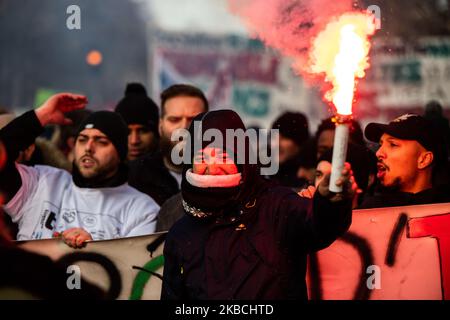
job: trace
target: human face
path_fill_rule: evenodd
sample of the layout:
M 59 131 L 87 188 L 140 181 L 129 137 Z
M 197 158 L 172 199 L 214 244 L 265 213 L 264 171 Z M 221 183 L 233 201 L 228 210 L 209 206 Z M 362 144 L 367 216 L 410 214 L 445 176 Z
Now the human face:
M 317 159 L 319 159 L 327 150 L 332 148 L 334 143 L 334 140 L 335 130 L 325 130 L 323 131 L 322 131 L 318 138 L 317 145 Z
M 188 129 L 194 117 L 206 110 L 205 106 L 202 100 L 196 97 L 182 96 L 176 96 L 165 101 L 164 108 L 164 114 L 159 123 L 159 131 L 161 139 L 160 143 L 162 152 L 165 158 L 170 161 L 170 155 L 173 148 L 179 141 L 171 141 L 172 134 L 178 129 Z
M 138 158 L 149 152 L 153 151 L 157 145 L 157 141 L 154 133 L 146 126 L 139 124 L 131 124 L 127 126 L 129 130 L 128 139 L 128 160 L 133 160 Z
M 293 140 L 280 135 L 279 138 L 279 163 L 281 164 L 293 158 L 300 152 L 300 148 Z
M 233 160 L 228 153 L 218 148 L 208 147 L 199 151 L 194 158 L 193 165 L 193 173 L 204 175 L 227 175 L 234 174 L 238 173 L 238 169 Z
M 304 179 L 305 180 L 307 184 L 311 185 L 313 184 L 315 180 L 316 168 L 311 168 L 300 166 L 298 169 L 297 173 L 297 177 L 300 179 Z
M 326 161 L 320 161 L 317 166 L 316 168 L 315 179 L 315 187 L 317 188 L 319 184 L 323 181 L 323 179 L 326 175 L 331 173 L 332 166 L 330 162 Z
M 200 113 L 205 111 L 205 107 L 203 102 L 200 98 L 187 96 L 178 96 L 166 100 L 164 107 L 164 114 L 160 122 L 159 126 L 160 134 L 170 140 L 172 133 L 177 129 L 184 128 L 185 129 L 189 128 L 190 124 L 194 117 Z
M 89 179 L 96 178 L 105 179 L 111 177 L 117 172 L 120 161 L 120 159 L 116 149 L 107 136 L 97 129 L 84 129 L 78 136 L 75 145 L 75 164 L 83 177 Z
M 424 156 L 428 153 L 417 141 L 411 140 L 402 140 L 387 134 L 383 134 L 380 139 L 380 147 L 376 153 L 378 160 L 377 168 L 378 166 L 377 177 L 383 187 L 392 188 L 397 188 L 401 191 L 407 192 L 411 192 L 416 184 L 419 172 L 423 165 L 422 162 Z

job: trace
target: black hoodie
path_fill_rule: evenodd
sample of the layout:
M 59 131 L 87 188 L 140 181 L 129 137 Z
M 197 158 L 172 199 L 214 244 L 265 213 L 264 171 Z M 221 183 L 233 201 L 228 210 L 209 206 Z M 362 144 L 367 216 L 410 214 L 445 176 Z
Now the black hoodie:
M 246 138 L 243 142 L 245 152 L 242 154 L 239 149 L 237 139 L 227 140 L 227 130 L 242 130 L 244 133 L 246 129 L 241 119 L 234 111 L 228 110 L 218 110 L 200 114 L 195 117 L 189 129 L 190 136 L 194 138 L 186 146 L 190 151 L 191 159 L 199 151 L 194 148 L 202 149 L 208 146 L 215 146 L 226 150 L 237 165 L 238 171 L 242 176 L 240 186 L 225 188 L 221 187 L 213 188 L 199 188 L 191 185 L 186 179 L 186 172 L 192 168 L 192 161 L 184 165 L 183 172 L 183 176 L 181 186 L 183 199 L 190 205 L 198 209 L 206 211 L 211 211 L 217 214 L 228 208 L 229 209 L 249 200 L 264 189 L 268 187 L 269 182 L 263 179 L 258 173 L 259 169 L 257 163 L 250 163 L 251 155 L 250 141 Z M 209 129 L 213 129 L 221 133 L 222 141 L 205 141 L 201 138 Z M 201 132 L 195 132 L 195 123 L 201 123 Z
M 272 186 L 260 177 L 256 166 L 243 164 L 237 166 L 242 175 L 242 182 L 236 190 L 224 192 L 229 199 L 223 204 L 214 206 L 214 201 L 209 201 L 209 193 L 215 198 L 220 194 L 220 188 L 195 188 L 186 181 L 186 174 L 183 175 L 182 193 L 185 201 L 201 209 L 214 209 L 215 214 L 202 218 L 187 214 L 175 223 L 167 235 L 164 250 L 165 263 L 161 298 L 166 300 L 185 299 L 307 299 L 305 278 L 307 254 L 326 247 L 347 230 L 351 222 L 351 201 L 331 202 L 317 192 L 313 199 L 302 198 L 288 188 Z M 229 110 L 219 110 L 200 115 L 194 120 L 201 120 L 203 127 L 202 133 L 208 128 L 227 129 L 245 128 L 237 114 Z M 247 143 L 245 153 L 251 152 Z M 193 166 L 187 164 L 184 171 Z

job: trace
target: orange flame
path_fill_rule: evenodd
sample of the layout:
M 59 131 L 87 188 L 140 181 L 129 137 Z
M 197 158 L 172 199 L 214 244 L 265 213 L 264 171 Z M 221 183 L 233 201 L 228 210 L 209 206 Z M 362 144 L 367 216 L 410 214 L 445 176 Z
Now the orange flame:
M 325 74 L 325 81 L 331 83 L 332 88 L 325 93 L 324 98 L 335 106 L 338 114 L 344 115 L 348 115 L 352 114 L 352 107 L 354 95 L 358 78 L 363 78 L 365 75 L 365 70 L 369 67 L 368 56 L 370 48 L 369 36 L 373 35 L 375 31 L 375 20 L 373 15 L 362 13 L 347 13 L 327 24 L 324 30 L 314 39 L 310 57 L 311 62 L 309 72 L 315 74 Z

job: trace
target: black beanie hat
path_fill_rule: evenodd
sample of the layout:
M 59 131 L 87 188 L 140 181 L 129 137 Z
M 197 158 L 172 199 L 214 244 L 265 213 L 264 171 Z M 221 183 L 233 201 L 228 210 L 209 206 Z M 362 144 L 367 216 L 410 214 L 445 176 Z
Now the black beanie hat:
M 106 135 L 115 147 L 121 160 L 124 161 L 126 159 L 128 151 L 128 129 L 127 125 L 121 116 L 117 113 L 109 111 L 99 111 L 91 114 L 81 123 L 76 135 L 77 136 L 85 129 L 97 129 Z
M 284 112 L 273 124 L 271 129 L 279 129 L 279 133 L 283 136 L 292 140 L 299 146 L 302 146 L 309 138 L 309 130 L 308 123 L 307 119 L 304 114 L 297 112 Z
M 120 114 L 128 125 L 133 124 L 140 124 L 150 128 L 150 130 L 158 135 L 159 111 L 158 107 L 152 99 L 148 97 L 146 90 L 142 84 L 136 83 L 131 83 L 126 86 L 125 97 L 116 105 L 115 111 Z

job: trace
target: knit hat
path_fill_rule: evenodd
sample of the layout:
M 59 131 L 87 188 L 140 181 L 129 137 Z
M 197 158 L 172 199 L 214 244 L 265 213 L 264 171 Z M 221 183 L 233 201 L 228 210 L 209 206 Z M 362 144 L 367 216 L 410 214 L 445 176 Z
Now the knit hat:
M 309 139 L 309 132 L 308 123 L 307 119 L 304 114 L 297 112 L 284 112 L 273 124 L 271 129 L 279 129 L 279 133 L 283 136 L 292 140 L 299 146 L 302 146 L 305 141 Z
M 159 111 L 158 107 L 152 99 L 148 97 L 146 90 L 142 84 L 136 83 L 131 83 L 126 86 L 125 97 L 116 105 L 115 111 L 120 114 L 128 125 L 133 124 L 139 124 L 150 128 L 150 130 L 158 135 Z
M 245 140 L 244 150 L 239 150 L 238 141 L 234 139 L 227 141 L 226 130 L 242 130 L 243 133 L 246 129 L 241 119 L 237 113 L 231 110 L 217 110 L 199 114 L 195 117 L 191 123 L 189 131 L 191 137 L 190 142 L 186 147 L 191 149 L 191 155 L 196 155 L 198 151 L 208 146 L 213 147 L 221 147 L 226 150 L 237 166 L 239 174 L 241 175 L 241 183 L 237 186 L 232 182 L 229 187 L 200 187 L 195 184 L 191 184 L 192 180 L 187 177 L 189 170 L 192 169 L 192 163 L 185 163 L 183 173 L 181 188 L 183 200 L 185 204 L 184 208 L 188 213 L 193 208 L 199 209 L 203 212 L 211 212 L 216 213 L 225 208 L 229 208 L 241 204 L 245 204 L 248 199 L 257 193 L 262 187 L 264 183 L 260 181 L 256 164 L 252 164 L 249 162 L 251 151 L 249 138 Z M 204 135 L 209 129 L 213 129 L 221 133 L 223 139 L 215 145 L 216 140 L 212 141 L 205 139 Z M 195 128 L 199 121 L 201 124 L 201 131 L 196 132 Z
M 125 122 L 121 116 L 117 113 L 108 111 L 98 111 L 91 114 L 85 119 L 83 121 L 78 129 L 77 136 L 85 129 L 97 129 L 107 136 L 110 141 L 112 142 L 116 149 L 121 160 L 124 161 L 126 158 L 128 151 L 128 128 Z

